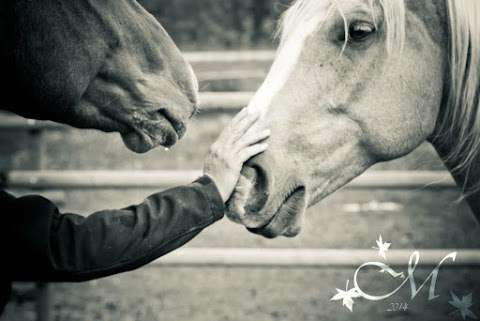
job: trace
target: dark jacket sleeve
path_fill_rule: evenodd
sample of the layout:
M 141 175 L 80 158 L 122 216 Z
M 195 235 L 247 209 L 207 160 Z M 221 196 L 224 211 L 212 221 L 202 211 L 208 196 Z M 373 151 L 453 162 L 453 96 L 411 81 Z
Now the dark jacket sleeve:
M 183 245 L 193 238 L 205 228 L 224 216 L 224 205 L 215 184 L 207 177 L 203 177 L 189 186 L 179 187 L 151 196 L 141 204 L 120 210 L 105 210 L 86 217 L 73 214 L 60 214 L 57 208 L 49 201 L 36 195 L 16 199 L 9 196 L 8 212 L 2 214 L 3 222 L 7 221 L 7 265 L 11 280 L 20 281 L 85 281 L 135 269 L 152 261 Z

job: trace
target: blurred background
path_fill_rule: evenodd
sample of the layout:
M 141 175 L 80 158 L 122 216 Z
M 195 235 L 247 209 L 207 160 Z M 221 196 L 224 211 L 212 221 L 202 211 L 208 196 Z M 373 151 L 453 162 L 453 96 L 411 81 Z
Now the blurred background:
M 457 289 L 459 296 L 474 292 L 474 310 L 479 315 L 480 293 L 478 269 L 468 267 L 442 270 L 437 286 L 440 298 L 429 303 L 426 289 L 412 302 L 407 288 L 386 302 L 369 303 L 359 300 L 352 314 L 338 302 L 329 302 L 336 288 L 344 289 L 346 280 L 352 278 L 355 267 L 307 267 L 169 266 L 155 265 L 134 272 L 83 284 L 55 284 L 49 287 L 48 308 L 49 319 L 63 321 L 98 320 L 126 321 L 135 320 L 187 320 L 191 321 L 224 320 L 436 320 L 462 320 L 448 304 L 450 290 Z M 93 171 L 146 171 L 159 170 L 184 171 L 201 169 L 204 157 L 210 145 L 238 109 L 258 87 L 270 66 L 276 44 L 273 36 L 278 18 L 291 1 L 245 0 L 142 0 L 142 4 L 158 18 L 190 60 L 201 82 L 200 87 L 211 106 L 190 123 L 187 136 L 172 150 L 157 149 L 145 155 L 136 155 L 128 151 L 117 136 L 21 121 L 9 115 L 0 116 L 0 168 L 3 173 L 47 170 L 59 174 L 77 170 L 87 176 Z M 234 252 L 236 248 L 317 249 L 371 250 L 380 234 L 392 244 L 392 249 L 478 249 L 480 245 L 480 228 L 455 188 L 416 187 L 408 188 L 346 188 L 310 209 L 304 229 L 297 238 L 268 240 L 249 233 L 242 227 L 225 220 L 208 229 L 187 246 L 192 249 L 211 248 Z M 11 190 L 17 194 L 40 193 L 55 201 L 63 211 L 84 214 L 107 208 L 120 208 L 141 201 L 158 188 L 102 188 L 93 190 L 69 188 L 37 188 L 33 177 L 31 188 L 13 186 Z M 444 168 L 431 146 L 423 145 L 411 155 L 401 160 L 379 165 L 369 171 L 428 171 L 443 172 Z M 38 310 L 30 284 L 17 284 L 14 298 L 0 321 L 20 321 L 36 320 Z M 409 311 L 393 313 L 387 311 L 391 302 L 409 302 Z M 373 273 L 367 283 L 382 285 L 383 280 Z M 419 280 L 427 276 L 431 268 L 418 271 Z
M 145 8 L 159 19 L 180 47 L 185 50 L 199 50 L 253 48 L 272 48 L 273 31 L 276 26 L 276 22 L 279 16 L 288 6 L 291 0 L 204 0 L 200 1 L 186 0 L 169 1 L 165 0 L 144 0 L 139 2 L 143 4 Z

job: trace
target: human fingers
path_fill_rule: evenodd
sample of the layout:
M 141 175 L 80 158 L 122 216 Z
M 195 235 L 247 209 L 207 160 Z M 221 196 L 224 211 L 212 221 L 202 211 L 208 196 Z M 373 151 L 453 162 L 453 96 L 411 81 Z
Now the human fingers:
M 251 158 L 263 152 L 268 149 L 268 144 L 264 143 L 260 144 L 251 145 L 243 149 L 238 153 L 239 159 L 242 163 L 244 163 Z
M 271 135 L 271 131 L 267 129 L 266 130 L 258 131 L 253 131 L 248 133 L 240 138 L 235 144 L 237 149 L 240 150 L 245 148 L 249 146 L 260 142 L 266 139 Z

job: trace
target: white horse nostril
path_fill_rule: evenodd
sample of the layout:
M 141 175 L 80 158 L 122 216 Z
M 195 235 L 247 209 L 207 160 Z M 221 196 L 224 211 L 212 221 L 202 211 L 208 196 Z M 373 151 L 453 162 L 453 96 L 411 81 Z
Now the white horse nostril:
M 245 207 L 246 212 L 254 214 L 262 211 L 266 204 L 268 200 L 268 183 L 266 174 L 264 170 L 260 167 L 256 165 L 251 166 L 247 166 L 242 170 L 242 174 L 250 181 L 253 186 L 250 190 L 247 203 Z
M 267 219 L 263 210 L 268 200 L 268 186 L 265 172 L 257 166 L 251 167 L 246 165 L 242 170 L 242 175 L 241 175 L 233 195 L 227 204 L 228 208 L 227 216 L 233 221 L 253 228 L 265 225 L 265 220 Z
M 253 186 L 250 181 L 246 177 L 242 175 L 239 179 L 238 183 L 230 200 L 228 201 L 227 206 L 228 206 L 227 217 L 234 222 L 239 224 L 243 224 L 243 219 L 245 216 L 245 205 L 247 201 L 248 197 Z

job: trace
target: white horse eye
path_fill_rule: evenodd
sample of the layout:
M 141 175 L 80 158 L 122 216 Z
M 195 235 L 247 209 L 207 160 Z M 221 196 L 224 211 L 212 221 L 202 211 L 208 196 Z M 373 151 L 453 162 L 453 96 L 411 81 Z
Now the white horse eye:
M 369 23 L 365 22 L 357 22 L 359 23 L 354 23 L 349 26 L 349 32 L 348 30 L 349 40 L 359 42 L 364 40 L 374 33 L 376 31 L 375 26 Z

